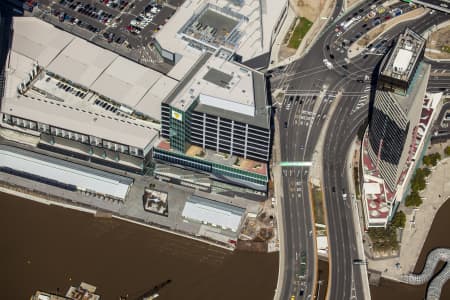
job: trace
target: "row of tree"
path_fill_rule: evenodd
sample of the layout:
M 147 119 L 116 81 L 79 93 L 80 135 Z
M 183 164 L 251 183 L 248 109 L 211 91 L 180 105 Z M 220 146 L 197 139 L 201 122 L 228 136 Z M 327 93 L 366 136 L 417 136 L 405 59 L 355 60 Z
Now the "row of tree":
M 441 155 L 438 153 L 434 153 L 427 155 L 423 157 L 423 163 L 428 166 L 436 166 L 437 164 L 441 159 Z
M 428 177 L 431 173 L 430 169 L 426 168 L 421 168 L 417 169 L 412 179 L 411 180 L 411 190 L 410 194 L 406 197 L 405 201 L 405 205 L 408 207 L 417 207 L 421 205 L 423 201 L 419 194 L 420 191 L 425 189 L 426 185 L 426 177 Z

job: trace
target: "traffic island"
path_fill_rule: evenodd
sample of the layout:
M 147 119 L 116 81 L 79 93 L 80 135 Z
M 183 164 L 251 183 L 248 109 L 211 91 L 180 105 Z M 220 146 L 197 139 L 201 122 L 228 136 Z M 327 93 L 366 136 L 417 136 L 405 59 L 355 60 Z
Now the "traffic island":
M 435 60 L 450 60 L 450 21 L 432 27 L 433 32 L 431 32 L 428 36 L 427 44 L 427 48 L 425 52 L 425 56 L 430 59 Z
M 379 38 L 383 33 L 388 31 L 399 24 L 412 20 L 420 18 L 427 14 L 431 10 L 424 8 L 418 8 L 397 17 L 391 19 L 373 28 L 353 43 L 350 47 L 347 53 L 348 58 L 351 59 L 359 55 L 365 51 L 369 45 Z

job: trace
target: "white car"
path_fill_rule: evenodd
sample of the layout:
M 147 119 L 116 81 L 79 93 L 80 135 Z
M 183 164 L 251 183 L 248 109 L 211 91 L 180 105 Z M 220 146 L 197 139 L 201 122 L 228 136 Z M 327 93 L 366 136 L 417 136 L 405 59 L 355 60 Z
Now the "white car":
M 342 32 L 339 32 L 335 35 L 338 37 L 342 35 Z
M 359 15 L 354 18 L 358 21 L 361 20 L 362 16 L 360 15 Z

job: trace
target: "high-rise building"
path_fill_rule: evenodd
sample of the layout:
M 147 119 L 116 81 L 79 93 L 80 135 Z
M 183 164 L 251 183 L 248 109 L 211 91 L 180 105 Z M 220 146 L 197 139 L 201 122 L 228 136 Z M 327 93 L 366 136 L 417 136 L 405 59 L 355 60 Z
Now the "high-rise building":
M 399 37 L 392 51 L 382 62 L 369 128 L 369 154 L 390 189 L 394 191 L 408 155 L 408 147 L 413 137 L 412 133 L 419 120 L 422 108 L 422 101 L 426 88 L 430 69 L 429 65 L 421 63 L 425 46 L 425 40 L 410 29 L 406 29 Z
M 440 96 L 427 94 L 426 90 L 431 67 L 422 61 L 425 45 L 425 40 L 410 29 L 406 29 L 398 38 L 390 53 L 384 58 L 381 64 L 369 125 L 363 139 L 361 155 L 363 177 L 362 186 L 365 215 L 366 227 L 383 227 L 387 225 L 399 204 L 404 198 L 417 161 L 421 159 L 425 143 L 430 134 L 430 124 L 432 123 Z

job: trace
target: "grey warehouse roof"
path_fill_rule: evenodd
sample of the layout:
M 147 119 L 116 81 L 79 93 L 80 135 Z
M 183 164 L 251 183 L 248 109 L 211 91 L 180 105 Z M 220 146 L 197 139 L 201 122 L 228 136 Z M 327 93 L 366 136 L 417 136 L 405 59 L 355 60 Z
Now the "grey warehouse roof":
M 131 178 L 115 175 L 88 167 L 82 166 L 55 158 L 51 158 L 43 155 L 13 147 L 5 146 L 0 146 L 0 166 L 9 168 L 30 174 L 34 174 L 45 178 L 55 180 L 62 183 L 75 185 L 79 189 L 93 191 L 100 194 L 112 196 L 124 200 L 133 181 Z
M 211 200 L 201 197 L 193 195 L 186 202 L 182 215 L 185 218 L 216 225 L 229 230 L 236 232 L 240 225 L 245 209 L 235 206 Z

